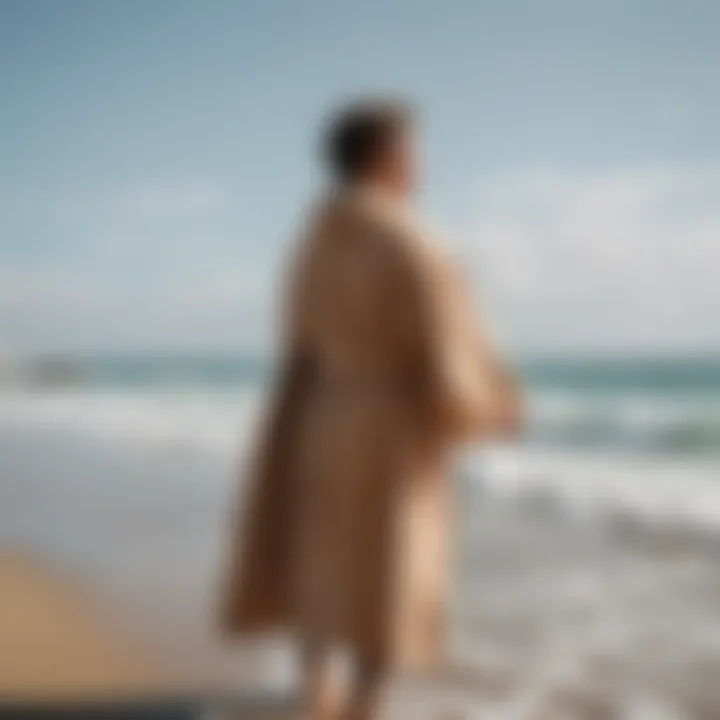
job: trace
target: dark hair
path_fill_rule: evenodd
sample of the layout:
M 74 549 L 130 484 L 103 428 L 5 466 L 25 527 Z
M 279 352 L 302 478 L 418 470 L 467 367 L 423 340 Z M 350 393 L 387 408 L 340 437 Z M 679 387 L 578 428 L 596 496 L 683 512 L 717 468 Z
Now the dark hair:
M 411 125 L 412 112 L 408 104 L 395 100 L 363 100 L 347 105 L 334 115 L 326 127 L 323 146 L 323 154 L 330 171 L 335 178 L 344 181 L 352 181 L 358 179 L 389 145 Z

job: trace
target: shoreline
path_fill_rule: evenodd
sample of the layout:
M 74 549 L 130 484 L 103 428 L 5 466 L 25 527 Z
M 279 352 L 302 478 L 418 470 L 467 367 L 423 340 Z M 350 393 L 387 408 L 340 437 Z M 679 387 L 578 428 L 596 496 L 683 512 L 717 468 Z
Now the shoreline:
M 4 650 L 0 655 L 0 696 L 5 701 L 34 701 L 39 700 L 68 701 L 109 697 L 124 697 L 139 693 L 154 695 L 171 688 L 175 679 L 172 672 L 159 663 L 136 642 L 124 635 L 111 612 L 90 592 L 69 576 L 29 553 L 0 549 L 0 645 Z
M 88 717 L 188 719 L 202 717 L 209 711 L 227 713 L 229 717 L 292 718 L 293 700 L 291 693 L 248 683 L 253 670 L 253 660 L 240 665 L 235 658 L 220 658 L 200 649 L 195 658 L 178 658 L 151 645 L 146 646 L 132 633 L 127 631 L 127 617 L 74 573 L 59 570 L 53 563 L 34 554 L 0 547 L 0 666 L 0 716 L 23 718 Z

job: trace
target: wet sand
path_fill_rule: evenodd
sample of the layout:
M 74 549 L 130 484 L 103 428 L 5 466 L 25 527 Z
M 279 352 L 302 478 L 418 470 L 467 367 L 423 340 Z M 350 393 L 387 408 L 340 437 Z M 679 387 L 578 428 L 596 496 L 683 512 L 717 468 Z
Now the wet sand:
M 3 699 L 35 699 L 72 700 L 86 698 L 116 697 L 161 692 L 173 684 L 172 673 L 165 671 L 114 625 L 110 613 L 103 611 L 101 604 L 64 575 L 51 570 L 36 559 L 24 554 L 2 551 L 0 557 L 0 694 Z

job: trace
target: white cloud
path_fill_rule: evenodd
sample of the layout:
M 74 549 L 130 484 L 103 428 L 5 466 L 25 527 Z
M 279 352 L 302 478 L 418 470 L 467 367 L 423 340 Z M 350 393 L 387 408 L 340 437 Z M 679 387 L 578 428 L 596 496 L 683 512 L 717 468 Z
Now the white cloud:
M 73 192 L 61 192 L 54 196 L 54 214 L 78 221 L 84 225 L 90 217 L 116 221 L 154 221 L 188 217 L 199 214 L 203 215 L 221 210 L 230 202 L 231 194 L 223 184 L 210 178 L 177 178 L 140 180 L 112 187 L 100 188 L 91 188 Z
M 478 189 L 476 206 L 457 232 L 458 248 L 471 274 L 482 287 L 483 299 L 500 334 L 520 347 L 550 351 L 599 349 L 608 351 L 720 349 L 720 324 L 714 320 L 720 301 L 720 168 L 656 167 L 598 172 L 530 171 L 494 176 Z M 110 210 L 95 210 L 91 225 L 97 232 L 92 247 L 83 248 L 75 264 L 32 266 L 0 273 L 0 346 L 49 350 L 147 348 L 232 348 L 266 344 L 272 336 L 276 252 L 247 253 L 239 246 L 234 255 L 212 254 L 203 239 L 228 230 L 221 213 L 228 204 L 228 193 L 212 183 L 187 183 L 162 186 L 140 184 L 107 200 L 125 222 L 112 226 Z M 145 273 L 133 273 L 138 256 L 145 264 Z M 173 222 L 179 217 L 181 228 L 175 233 Z
M 192 277 L 175 278 L 138 284 L 111 277 L 98 278 L 86 273 L 72 273 L 60 270 L 34 270 L 0 274 L 0 350 L 22 352 L 72 352 L 153 350 L 162 351 L 218 350 L 263 347 L 268 343 L 272 329 L 272 279 L 266 268 L 240 266 L 234 270 L 219 268 L 202 270 Z
M 614 351 L 720 349 L 720 325 L 711 320 L 720 303 L 720 169 L 658 167 L 592 173 L 535 171 L 493 178 L 478 191 L 478 204 L 460 234 L 459 250 L 483 280 L 485 301 L 492 303 L 496 327 L 519 345 L 543 350 L 578 349 Z
M 47 212 L 52 242 L 27 260 L 7 264 L 0 272 L 0 348 L 23 351 L 86 351 L 110 349 L 219 349 L 266 344 L 271 328 L 271 252 L 252 258 L 245 257 L 237 213 L 228 187 L 207 179 L 176 179 L 161 181 L 143 181 L 94 189 L 63 191 L 34 204 Z
M 138 215 L 153 216 L 186 215 L 192 213 L 213 211 L 223 207 L 229 201 L 229 193 L 221 184 L 207 180 L 188 180 L 167 185 L 162 183 L 146 183 L 129 189 L 126 193 L 114 201 L 122 212 Z

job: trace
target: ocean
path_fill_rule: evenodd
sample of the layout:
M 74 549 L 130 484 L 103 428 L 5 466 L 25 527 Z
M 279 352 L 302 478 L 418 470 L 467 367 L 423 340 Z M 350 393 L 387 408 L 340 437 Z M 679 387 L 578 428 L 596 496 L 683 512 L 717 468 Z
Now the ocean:
M 448 671 L 431 686 L 392 695 L 397 717 L 432 717 L 431 708 L 458 708 L 484 718 L 720 718 L 720 379 L 720 358 L 531 359 L 520 364 L 528 399 L 528 425 L 517 443 L 463 448 L 458 454 L 456 474 L 456 551 Z M 240 655 L 255 657 L 253 682 L 276 684 L 292 682 L 292 659 L 283 644 L 270 648 L 230 647 L 216 636 L 213 621 L 236 494 L 242 491 L 242 462 L 272 374 L 272 363 L 251 357 L 142 357 L 48 358 L 29 363 L 0 364 L 0 544 L 36 553 L 79 577 L 112 601 L 132 629 L 211 685 L 237 681 Z

